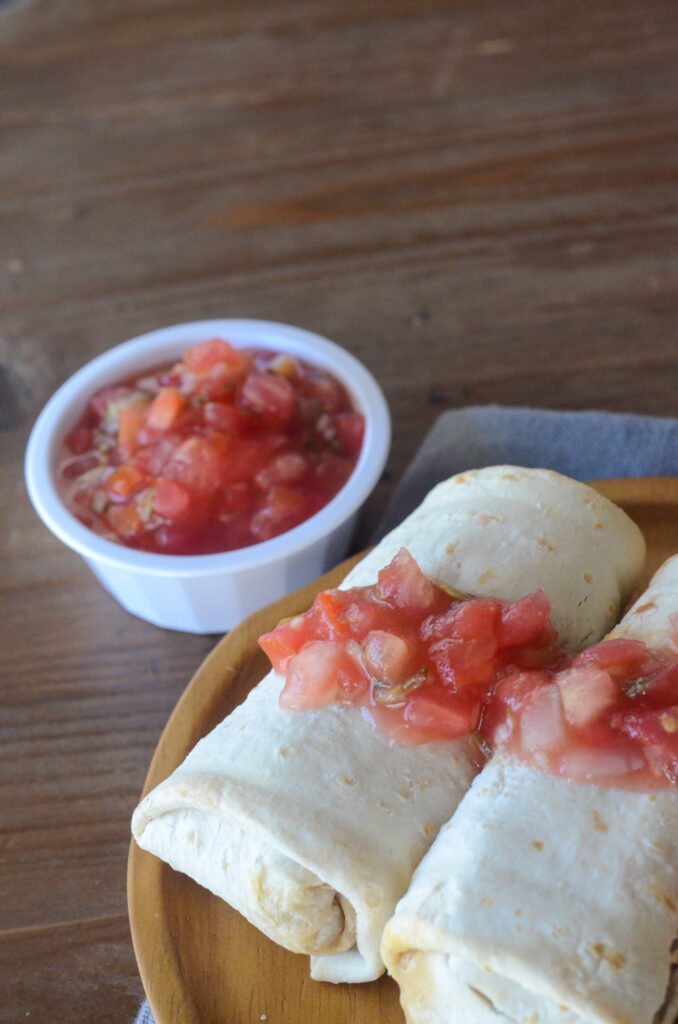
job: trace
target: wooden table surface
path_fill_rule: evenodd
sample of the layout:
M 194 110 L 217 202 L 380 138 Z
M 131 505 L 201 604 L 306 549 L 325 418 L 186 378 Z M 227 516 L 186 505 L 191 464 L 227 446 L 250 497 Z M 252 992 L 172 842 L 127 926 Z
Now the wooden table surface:
M 357 542 L 362 542 L 435 416 L 446 407 L 490 402 L 676 414 L 678 389 L 678 6 L 674 0 L 323 0 L 258 0 L 254 2 L 26 0 L 0 4 L 0 645 L 1 663 L 0 1020 L 72 1024 L 131 1022 L 142 997 L 126 917 L 125 876 L 130 816 L 162 727 L 186 683 L 216 639 L 165 632 L 129 616 L 105 593 L 79 559 L 49 534 L 32 511 L 23 486 L 22 459 L 31 423 L 51 392 L 82 363 L 121 340 L 159 325 L 204 317 L 253 316 L 303 325 L 341 342 L 377 375 L 391 405 L 396 429 L 387 474 L 366 508 Z

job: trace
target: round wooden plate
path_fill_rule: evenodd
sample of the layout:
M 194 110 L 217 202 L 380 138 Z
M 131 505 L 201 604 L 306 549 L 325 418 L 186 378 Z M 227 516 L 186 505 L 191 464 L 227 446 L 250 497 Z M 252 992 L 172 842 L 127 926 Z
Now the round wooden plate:
M 222 901 L 131 842 L 128 865 L 128 905 L 133 940 L 141 977 L 157 1024 L 308 1024 L 373 1024 L 377 1021 L 402 1023 L 396 984 L 386 977 L 368 985 L 331 985 L 310 980 L 308 958 L 277 947 Z M 166 778 L 196 743 L 240 702 L 268 671 L 268 661 L 258 647 L 257 637 L 275 626 L 281 618 L 306 610 L 318 591 L 337 585 L 357 558 L 345 562 L 315 582 L 256 613 L 221 640 L 195 674 L 169 720 L 153 758 L 144 787 L 144 793 Z M 678 550 L 678 478 L 640 478 L 596 482 L 594 486 L 626 511 L 643 530 L 649 548 L 643 584 L 665 559 Z

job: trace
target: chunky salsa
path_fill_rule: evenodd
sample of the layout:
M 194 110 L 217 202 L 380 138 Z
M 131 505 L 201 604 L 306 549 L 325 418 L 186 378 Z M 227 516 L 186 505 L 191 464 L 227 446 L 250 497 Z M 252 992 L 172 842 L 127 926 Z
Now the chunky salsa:
M 259 641 L 275 669 L 286 679 L 279 703 L 290 710 L 314 709 L 336 701 L 358 703 L 365 717 L 399 743 L 415 743 L 451 739 L 478 730 L 493 687 L 507 672 L 557 666 L 565 656 L 556 643 L 557 635 L 550 622 L 550 606 L 545 594 L 538 589 L 513 604 L 492 598 L 466 599 L 427 578 L 404 547 L 379 574 L 376 585 L 320 593 L 308 613 L 282 623 Z
M 650 652 L 641 641 L 629 639 L 606 640 L 573 657 L 558 645 L 547 596 L 539 589 L 514 602 L 460 595 L 426 577 L 404 547 L 371 586 L 331 590 L 318 595 L 308 613 L 283 622 L 259 641 L 276 671 L 286 678 L 279 704 L 290 711 L 311 710 L 336 702 L 358 704 L 364 717 L 394 743 L 413 744 L 470 736 L 487 756 L 494 749 L 506 750 L 540 770 L 575 780 L 618 786 L 655 788 L 678 783 L 678 664 L 675 653 Z
M 188 348 L 182 360 L 98 391 L 89 402 L 83 417 L 64 439 L 58 473 L 60 492 L 66 504 L 82 523 L 104 537 L 131 547 L 164 554 L 204 554 L 237 549 L 275 537 L 309 518 L 327 504 L 348 480 L 361 450 L 365 418 L 353 408 L 345 386 L 331 374 L 289 354 L 260 349 L 238 349 L 219 337 Z
M 568 667 L 556 673 L 513 673 L 504 678 L 495 689 L 483 731 L 490 745 L 503 747 L 540 770 L 574 780 L 636 788 L 653 788 L 678 783 L 678 662 L 674 651 L 649 651 L 644 643 L 634 639 L 607 639 L 576 656 Z

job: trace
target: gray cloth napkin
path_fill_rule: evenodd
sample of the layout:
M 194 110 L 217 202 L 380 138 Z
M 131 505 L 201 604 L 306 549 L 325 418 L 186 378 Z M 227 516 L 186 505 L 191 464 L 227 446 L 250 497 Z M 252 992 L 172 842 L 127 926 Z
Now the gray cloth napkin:
M 568 412 L 493 406 L 481 406 L 451 410 L 441 415 L 424 441 L 397 488 L 373 539 L 377 541 L 417 506 L 436 483 L 466 469 L 506 463 L 520 466 L 549 468 L 580 480 L 641 476 L 678 476 L 678 420 L 598 411 Z M 155 1024 L 149 1006 L 144 1002 L 134 1024 Z

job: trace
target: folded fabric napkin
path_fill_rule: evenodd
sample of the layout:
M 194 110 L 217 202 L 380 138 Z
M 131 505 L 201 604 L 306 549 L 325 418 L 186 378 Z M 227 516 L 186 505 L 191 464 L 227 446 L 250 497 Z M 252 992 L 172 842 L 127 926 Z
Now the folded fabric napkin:
M 413 510 L 436 483 L 463 470 L 505 463 L 523 466 L 548 468 L 580 480 L 621 477 L 678 475 L 678 420 L 598 411 L 570 412 L 490 406 L 451 410 L 441 415 L 424 441 L 398 487 L 373 539 L 377 541 Z M 149 1005 L 144 1002 L 134 1024 L 155 1024 Z

